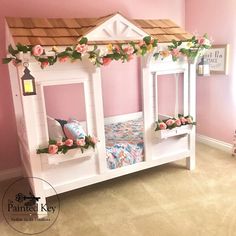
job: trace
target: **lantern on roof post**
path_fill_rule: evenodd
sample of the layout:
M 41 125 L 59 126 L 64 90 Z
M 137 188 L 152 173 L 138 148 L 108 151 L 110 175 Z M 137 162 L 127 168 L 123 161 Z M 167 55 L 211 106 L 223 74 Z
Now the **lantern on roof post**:
M 30 74 L 30 70 L 28 68 L 29 64 L 28 63 L 24 63 L 23 66 L 25 67 L 24 71 L 24 75 L 21 77 L 22 85 L 23 95 L 26 96 L 32 95 L 36 95 L 36 93 L 35 78 Z
M 201 60 L 197 66 L 197 74 L 200 76 L 209 76 L 210 74 L 210 69 L 209 64 L 204 58 L 204 56 L 202 56 Z

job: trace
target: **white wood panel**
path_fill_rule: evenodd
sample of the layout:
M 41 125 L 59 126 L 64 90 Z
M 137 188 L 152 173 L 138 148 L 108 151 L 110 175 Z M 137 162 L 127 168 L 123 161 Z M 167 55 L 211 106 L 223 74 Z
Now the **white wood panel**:
M 106 156 L 105 137 L 104 123 L 103 102 L 102 98 L 101 77 L 101 73 L 100 68 L 96 68 L 92 75 L 91 76 L 92 83 L 92 87 L 94 98 L 93 96 L 94 110 L 94 118 L 96 130 L 96 135 L 100 141 L 97 145 L 98 154 L 99 166 L 99 170 L 100 174 L 107 172 L 106 161 L 104 158 Z

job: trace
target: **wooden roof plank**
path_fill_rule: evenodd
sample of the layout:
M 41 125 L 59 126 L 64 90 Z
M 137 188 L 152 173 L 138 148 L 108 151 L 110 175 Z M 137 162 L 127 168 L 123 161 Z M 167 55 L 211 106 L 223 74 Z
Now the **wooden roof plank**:
M 11 31 L 10 29 L 12 36 L 28 36 L 32 35 L 32 33 L 30 29 L 20 28 L 11 28 Z
M 140 19 L 136 19 L 134 20 L 139 27 L 144 28 L 149 28 L 152 26 L 145 20 Z
M 162 29 L 168 34 L 181 34 L 186 33 L 184 32 L 186 31 L 181 28 L 164 28 L 166 29 Z
M 39 28 L 48 28 L 52 27 L 48 19 L 44 18 L 33 18 L 32 20 L 34 27 Z
M 21 21 L 23 22 L 24 28 L 34 28 L 35 27 L 33 21 L 33 19 L 29 18 L 22 18 Z
M 31 43 L 28 37 L 14 37 L 15 42 L 18 43 L 25 45 L 34 45 L 32 44 Z
M 47 36 L 47 32 L 46 29 L 40 29 L 36 28 L 34 29 L 30 29 L 30 30 L 32 34 L 32 36 Z M 30 36 L 29 34 L 28 36 Z
M 163 29 L 159 28 L 146 28 L 145 30 L 147 33 L 152 35 L 153 34 L 166 34 L 166 33 Z
M 6 17 L 6 20 L 9 27 L 11 28 L 15 27 L 13 28 L 18 27 L 24 27 L 24 23 L 23 22 L 20 18 Z
M 15 41 L 17 44 L 17 39 L 21 43 L 27 44 L 31 45 L 40 44 L 44 46 L 59 45 L 72 45 L 78 42 L 78 38 L 82 37 L 93 30 L 101 24 L 116 14 L 117 13 L 98 18 L 64 18 L 66 19 L 58 18 L 14 18 L 10 17 L 6 18 L 9 27 Z M 132 23 L 154 37 L 155 37 L 161 42 L 169 42 L 173 39 L 180 40 L 184 40 L 188 39 L 192 37 L 192 35 L 188 33 L 183 29 L 177 26 L 175 23 L 168 19 L 161 20 L 149 19 L 138 19 L 134 20 L 131 20 Z M 109 40 L 107 41 L 95 41 L 99 44 L 106 44 L 106 42 L 118 43 L 125 42 L 124 40 L 119 41 Z M 93 42 L 88 42 L 93 45 L 95 42 L 94 40 Z
M 79 28 L 80 26 L 77 21 L 76 19 L 72 18 L 71 19 L 67 18 L 68 19 L 63 19 L 63 21 L 67 28 Z
M 172 21 L 173 20 L 167 19 L 162 19 L 161 22 L 162 22 L 168 27 L 180 27 Z
M 66 26 L 66 25 L 62 19 L 60 18 L 52 18 L 48 19 L 48 20 L 51 26 L 50 28 L 65 28 Z

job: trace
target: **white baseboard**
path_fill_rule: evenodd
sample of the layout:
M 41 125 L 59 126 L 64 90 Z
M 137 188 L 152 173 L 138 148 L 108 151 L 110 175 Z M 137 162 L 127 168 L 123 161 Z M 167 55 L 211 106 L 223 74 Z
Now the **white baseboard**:
M 22 168 L 20 167 L 16 167 L 18 168 L 13 168 L 5 170 L 0 170 L 0 181 L 1 181 L 17 177 L 22 176 Z
M 196 136 L 196 140 L 199 142 L 215 148 L 228 152 L 228 153 L 232 153 L 232 144 L 227 143 L 222 141 L 211 138 L 210 137 L 198 134 Z

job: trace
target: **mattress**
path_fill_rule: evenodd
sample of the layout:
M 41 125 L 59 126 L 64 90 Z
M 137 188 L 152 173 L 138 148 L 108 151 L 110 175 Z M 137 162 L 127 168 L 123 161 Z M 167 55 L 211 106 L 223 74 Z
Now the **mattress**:
M 106 153 L 107 165 L 109 169 L 114 169 L 134 164 L 143 161 L 144 146 L 143 139 L 143 119 L 139 119 L 133 120 L 105 125 L 106 145 Z

